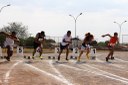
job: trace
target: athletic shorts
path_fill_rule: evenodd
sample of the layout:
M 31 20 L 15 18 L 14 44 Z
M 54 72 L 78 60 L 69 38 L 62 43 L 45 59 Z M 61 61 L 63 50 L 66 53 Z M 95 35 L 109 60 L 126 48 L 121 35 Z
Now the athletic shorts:
M 108 45 L 108 49 L 114 49 L 114 46 Z
M 60 42 L 60 50 L 62 50 L 68 47 L 70 45 L 68 44 L 63 46 Z
M 86 49 L 90 48 L 90 45 L 87 45 L 83 46 L 82 44 L 81 49 L 81 51 L 85 51 Z
M 35 42 L 33 43 L 34 49 L 35 49 L 40 46 L 40 44 Z
M 115 46 L 115 44 L 109 43 L 108 42 L 108 47 L 109 49 L 113 49 Z
M 10 49 L 10 51 L 13 51 L 13 46 L 12 45 L 8 45 L 5 47 Z

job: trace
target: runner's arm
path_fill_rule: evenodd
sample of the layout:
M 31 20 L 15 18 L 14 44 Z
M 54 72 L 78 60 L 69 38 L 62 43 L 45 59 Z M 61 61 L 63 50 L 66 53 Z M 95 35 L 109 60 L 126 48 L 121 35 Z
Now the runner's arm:
M 15 37 L 13 39 L 17 45 L 20 45 L 20 41 L 19 38 Z
M 63 38 L 63 42 L 68 43 L 72 43 L 71 39 L 70 41 L 67 41 L 64 39 Z
M 109 36 L 110 38 L 113 37 L 109 34 L 106 34 L 101 36 L 104 37 Z
M 7 36 L 11 36 L 5 32 L 0 32 L 0 34 Z
M 20 41 L 17 37 L 14 37 L 13 40 L 17 42 L 21 42 Z

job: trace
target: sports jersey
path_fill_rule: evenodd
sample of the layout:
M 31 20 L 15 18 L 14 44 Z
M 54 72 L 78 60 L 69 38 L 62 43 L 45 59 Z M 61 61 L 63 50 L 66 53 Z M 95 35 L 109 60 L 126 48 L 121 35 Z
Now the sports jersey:
M 13 50 L 14 40 L 8 37 L 6 37 L 6 39 L 4 43 L 5 48 L 6 46 L 10 46 L 10 50 Z
M 118 39 L 117 37 L 111 37 L 110 41 L 109 41 L 108 45 L 113 46 L 115 45 Z
M 70 44 L 63 41 L 63 40 L 68 41 L 70 42 L 72 38 L 70 35 L 68 38 L 67 34 L 65 35 L 64 36 L 62 40 L 61 44 L 64 46 Z

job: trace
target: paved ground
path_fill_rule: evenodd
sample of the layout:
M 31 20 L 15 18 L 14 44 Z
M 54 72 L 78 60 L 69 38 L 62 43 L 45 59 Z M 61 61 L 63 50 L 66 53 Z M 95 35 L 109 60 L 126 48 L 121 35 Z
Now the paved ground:
M 48 56 L 52 56 L 55 54 L 45 54 L 42 56 L 46 57 L 42 60 L 41 60 L 37 58 L 34 60 L 31 59 L 29 60 L 22 57 L 12 57 L 11 61 L 9 62 L 4 59 L 0 59 L 0 85 L 128 85 L 128 52 L 115 52 L 115 60 L 111 60 L 109 63 L 105 62 L 105 58 L 108 52 L 106 51 L 98 52 L 97 52 L 96 56 L 97 56 L 96 60 L 89 60 L 84 57 L 85 55 L 82 56 L 82 59 L 80 63 L 76 62 L 76 60 L 72 59 L 68 61 L 64 60 L 65 56 L 64 53 L 61 57 L 61 61 L 57 62 L 55 61 L 57 60 L 48 59 Z

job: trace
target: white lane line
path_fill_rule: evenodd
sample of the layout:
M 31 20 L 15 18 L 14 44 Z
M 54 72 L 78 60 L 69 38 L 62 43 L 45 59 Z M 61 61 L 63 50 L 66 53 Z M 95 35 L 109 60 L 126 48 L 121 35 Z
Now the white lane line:
M 10 75 L 10 74 L 13 68 L 14 70 L 15 66 L 16 66 L 23 61 L 19 61 L 15 63 L 11 66 L 11 68 L 6 72 L 4 82 L 6 84 L 10 83 L 8 82 Z
M 127 79 L 123 77 L 118 76 L 107 72 L 106 73 L 101 71 L 100 70 L 100 69 L 97 71 L 94 70 L 96 69 L 90 69 L 85 67 L 84 69 L 79 68 L 71 66 L 65 65 L 60 65 L 66 67 L 67 67 L 71 69 L 83 71 L 91 73 L 98 75 L 103 76 L 107 78 L 111 79 L 122 82 L 123 83 L 128 84 L 128 79 Z M 100 72 L 98 72 L 99 70 Z
M 126 63 L 128 63 L 128 61 L 118 58 L 115 58 L 115 60 Z M 96 56 L 100 56 L 104 54 L 96 54 Z
M 128 63 L 128 61 L 117 58 L 114 58 L 117 60 L 121 62 L 123 62 Z
M 117 65 L 117 64 L 107 64 L 111 66 L 113 66 L 119 68 L 118 70 L 122 71 L 122 69 L 125 69 L 125 72 L 128 72 L 126 69 L 123 65 Z M 105 62 L 97 58 L 96 61 L 104 63 Z M 122 68 L 121 70 L 120 68 Z M 123 71 L 124 71 L 124 70 Z
M 64 78 L 58 70 L 54 67 L 52 63 L 53 63 L 51 59 L 49 62 L 48 62 L 51 67 L 55 72 L 57 75 L 58 76 L 63 79 Z
M 66 79 L 57 69 L 53 66 L 53 61 L 51 60 L 50 59 L 49 64 L 51 67 L 56 73 L 56 75 L 57 73 L 59 77 L 68 85 L 74 85 Z
M 37 71 L 43 74 L 44 75 L 50 76 L 59 81 L 64 83 L 64 84 L 68 85 L 68 83 L 62 80 L 61 78 L 50 73 L 40 69 L 36 67 L 29 64 L 24 64 L 27 66 L 35 70 L 36 71 Z M 69 84 L 69 85 L 70 85 L 71 84 Z
M 0 79 L 0 84 L 2 84 L 2 81 Z
M 128 84 L 128 79 L 114 74 L 107 72 L 97 68 L 87 64 L 83 66 L 81 67 L 83 67 L 86 69 L 88 68 L 84 67 L 84 66 L 90 67 L 89 68 L 89 69 L 97 73 L 99 72 L 100 73 L 104 75 L 110 76 L 111 77 L 116 79 L 114 80 L 120 80 L 118 81 L 124 82 Z

